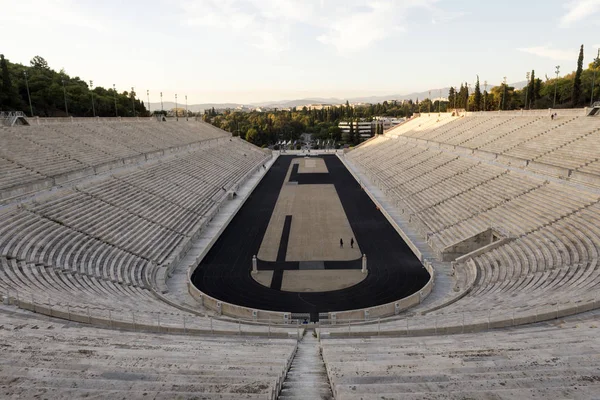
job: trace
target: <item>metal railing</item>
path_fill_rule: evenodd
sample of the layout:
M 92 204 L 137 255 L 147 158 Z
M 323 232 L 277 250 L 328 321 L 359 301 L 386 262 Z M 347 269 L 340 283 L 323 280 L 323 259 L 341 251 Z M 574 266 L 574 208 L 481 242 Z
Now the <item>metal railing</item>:
M 299 321 L 295 321 L 285 324 L 272 320 L 260 320 L 246 321 L 242 319 L 229 319 L 170 312 L 152 312 L 146 311 L 117 309 L 99 305 L 75 304 L 51 297 L 36 295 L 29 292 L 24 293 L 16 290 L 5 290 L 0 296 L 0 302 L 6 305 L 13 305 L 21 309 L 53 317 L 86 324 L 114 329 L 120 329 L 145 332 L 163 332 L 191 335 L 252 336 L 294 338 L 289 335 L 293 332 L 296 339 L 300 339 L 304 331 L 304 325 Z
M 492 308 L 470 311 L 457 311 L 448 313 L 430 314 L 424 316 L 407 314 L 405 318 L 378 318 L 370 321 L 348 320 L 322 321 L 318 323 L 319 334 L 331 337 L 374 336 L 406 336 L 448 334 L 485 331 L 493 329 L 503 328 L 557 319 L 593 310 L 600 308 L 600 302 L 597 295 L 589 295 L 585 296 L 577 296 L 565 301 L 555 301 L 549 300 L 548 304 L 519 309 L 515 306 L 507 305 L 504 309 Z

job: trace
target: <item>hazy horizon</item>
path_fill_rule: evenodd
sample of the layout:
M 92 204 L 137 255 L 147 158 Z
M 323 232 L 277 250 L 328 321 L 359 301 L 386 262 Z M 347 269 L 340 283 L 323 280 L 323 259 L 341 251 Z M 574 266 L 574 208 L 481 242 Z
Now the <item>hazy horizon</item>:
M 20 39 L 4 41 L 1 51 L 13 62 L 27 64 L 36 54 L 44 57 L 51 67 L 105 87 L 116 85 L 119 91 L 129 90 L 133 86 L 142 100 L 149 89 L 152 104 L 160 101 L 159 92 L 164 92 L 163 101 L 174 101 L 175 92 L 182 103 L 186 94 L 189 104 L 214 103 L 238 103 L 247 104 L 308 98 L 348 98 L 412 93 L 475 81 L 477 74 L 492 85 L 500 83 L 505 75 L 509 83 L 523 81 L 528 70 L 535 69 L 537 77 L 554 76 L 555 65 L 561 65 L 561 74 L 575 70 L 579 45 L 585 45 L 585 66 L 591 62 L 600 44 L 596 33 L 600 30 L 600 0 L 560 0 L 521 2 L 510 0 L 500 5 L 474 1 L 414 0 L 308 0 L 304 2 L 289 0 L 190 0 L 134 2 L 57 0 L 51 4 L 40 0 L 22 0 L 17 7 L 7 0 L 0 0 L 0 8 L 11 11 L 0 14 L 0 36 Z

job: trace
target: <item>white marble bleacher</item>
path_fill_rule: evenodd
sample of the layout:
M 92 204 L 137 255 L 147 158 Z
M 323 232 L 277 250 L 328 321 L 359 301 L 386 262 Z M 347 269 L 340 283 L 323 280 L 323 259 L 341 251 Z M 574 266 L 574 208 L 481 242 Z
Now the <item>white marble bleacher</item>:
M 481 333 L 460 335 L 356 339 L 322 339 L 321 344 L 323 356 L 335 398 L 341 400 L 396 399 L 531 399 L 548 398 L 593 399 L 600 391 L 600 381 L 597 372 L 600 367 L 600 348 L 597 342 L 599 315 L 592 312 L 564 320 Z
M 489 146 L 493 146 L 492 142 L 500 140 L 506 136 L 510 136 L 524 129 L 529 125 L 533 124 L 542 119 L 542 117 L 536 116 L 524 116 L 522 117 L 499 117 L 498 125 L 494 126 L 490 126 L 488 130 L 483 134 L 472 138 L 460 144 L 462 146 L 473 149 L 478 149 L 487 150 Z
M 348 153 L 346 159 L 366 172 L 400 210 L 410 214 L 415 227 L 439 255 L 444 249 L 491 227 L 509 235 L 509 242 L 472 257 L 477 276 L 469 292 L 453 303 L 431 313 L 436 319 L 435 331 L 444 332 L 445 327 L 459 326 L 465 312 L 474 326 L 482 320 L 490 320 L 490 313 L 504 326 L 511 323 L 510 316 L 517 312 L 516 323 L 535 321 L 541 315 L 571 313 L 597 306 L 597 298 L 594 294 L 600 284 L 600 270 L 598 266 L 598 248 L 600 244 L 600 194 L 584 186 L 565 183 L 513 167 L 505 167 L 499 162 L 490 163 L 431 144 L 419 143 L 410 147 L 411 139 L 405 139 L 406 146 L 402 146 L 402 135 L 396 139 L 388 138 L 375 139 L 374 143 Z M 551 156 L 557 152 L 556 147 L 566 148 L 585 140 L 590 152 L 580 159 L 590 156 L 599 137 L 595 131 L 595 124 L 582 117 L 564 118 L 569 122 L 527 117 L 504 117 L 506 122 L 483 131 L 477 138 L 482 143 L 496 143 L 511 135 L 519 137 L 512 144 L 540 142 L 533 156 L 544 153 L 544 162 L 553 163 Z M 424 168 L 423 158 L 417 158 L 413 164 L 409 148 L 420 148 L 423 152 L 440 153 L 442 169 L 447 165 L 443 161 L 453 157 L 473 166 L 451 176 L 438 174 L 439 168 Z M 381 329 L 397 332 L 422 328 L 434 330 L 433 324 L 424 317 L 416 316 L 405 321 L 381 323 Z M 462 261 L 456 268 L 461 279 L 466 276 L 464 271 L 470 271 Z M 356 326 L 356 334 L 373 332 L 373 327 Z M 331 327 L 329 331 L 341 335 L 345 328 Z M 387 151 L 394 146 L 405 149 L 401 151 Z M 487 135 L 501 139 L 486 142 Z M 565 133 L 567 126 L 578 128 Z M 396 183 L 405 176 L 410 177 L 404 182 Z M 493 132 L 501 128 L 503 133 L 498 135 Z M 461 120 L 443 126 L 447 128 Z M 520 136 L 519 129 L 527 131 Z
M 7 178 L 0 179 L 0 200 L 45 189 L 50 186 L 96 174 L 125 165 L 144 161 L 148 155 L 155 157 L 156 152 L 178 149 L 213 139 L 226 138 L 228 134 L 201 122 L 162 123 L 154 122 L 99 122 L 94 118 L 88 122 L 62 123 L 4 128 L 0 130 L 0 170 L 7 170 Z
M 493 202 L 488 203 L 489 209 L 482 212 L 474 213 L 468 219 L 462 220 L 457 219 L 448 227 L 438 232 L 434 232 L 433 238 L 437 238 L 442 246 L 446 246 L 467 238 L 476 232 L 484 231 L 486 228 L 499 226 L 514 235 L 521 235 L 539 229 L 547 224 L 560 219 L 582 208 L 598 202 L 600 198 L 597 194 L 571 189 L 566 189 L 561 185 L 551 183 L 539 187 L 531 186 L 536 184 L 532 182 L 528 185 L 518 189 L 514 197 L 496 206 Z
M 24 182 L 31 182 L 42 181 L 46 179 L 44 175 L 24 167 L 16 162 L 0 157 L 0 191 L 19 185 Z
M 494 115 L 493 116 L 479 117 L 464 117 L 461 119 L 456 119 L 450 123 L 442 126 L 443 132 L 433 129 L 428 133 L 420 137 L 435 142 L 450 144 L 451 145 L 457 145 L 465 141 L 477 136 L 491 127 L 499 124 L 500 118 Z
M 514 131 L 482 146 L 478 149 L 500 154 L 504 154 L 516 147 L 526 148 L 531 145 L 525 145 L 529 142 L 533 143 L 544 135 L 556 129 L 561 129 L 578 118 L 576 117 L 565 117 L 554 121 L 549 118 L 544 118 L 538 119 L 531 123 L 520 126 Z M 518 117 L 513 121 L 517 122 L 526 117 Z M 521 154 L 517 150 L 516 153 Z
M 431 234 L 453 225 L 501 204 L 530 190 L 542 184 L 543 182 L 492 167 L 488 169 L 480 165 L 457 177 L 465 178 L 472 176 L 480 179 L 473 181 L 464 182 L 464 190 L 454 196 L 444 191 L 438 192 L 435 184 L 430 191 L 436 193 L 434 200 L 437 200 L 434 206 L 420 209 L 417 214 L 430 229 Z M 445 185 L 451 185 L 452 190 L 458 190 L 462 187 L 453 182 L 441 181 Z M 418 200 L 412 200 L 415 207 L 419 205 Z
M 184 253 L 194 236 L 199 234 L 230 190 L 235 190 L 249 172 L 260 167 L 271 155 L 236 138 L 222 138 L 196 147 L 188 148 L 127 168 L 38 196 L 17 205 L 6 206 L 0 209 L 0 254 L 3 277 L 0 293 L 7 301 L 43 313 L 76 319 L 107 326 L 111 320 L 135 326 L 184 329 L 186 317 L 189 329 L 239 334 L 244 329 L 234 322 L 213 321 L 179 309 L 157 297 L 156 271 L 158 267 L 168 266 Z M 246 326 L 249 333 L 287 335 L 289 329 L 285 327 L 269 329 L 266 325 Z M 189 133 L 194 124 L 184 124 L 173 143 L 193 143 L 198 133 Z M 209 135 L 226 134 L 209 129 Z M 133 129 L 139 124 L 133 123 L 126 129 Z
M 63 151 L 57 151 L 34 142 L 28 139 L 27 135 L 23 135 L 21 129 L 37 129 L 37 127 L 15 127 L 1 130 L 0 143 L 0 157 L 13 162 L 24 168 L 37 173 L 46 177 L 50 177 L 86 168 L 87 165 L 71 157 Z
M 386 132 L 386 135 L 393 136 L 399 135 L 425 139 L 428 137 L 444 132 L 448 129 L 452 129 L 452 125 L 451 123 L 461 118 L 458 117 L 453 117 L 451 113 L 444 113 L 440 114 L 435 113 L 431 114 L 421 114 L 421 116 L 413 118 L 402 124 Z M 446 128 L 447 124 L 451 128 Z
M 23 312 L 13 313 L 0 308 L 0 346 L 3 350 L 0 365 L 0 382 L 2 386 L 2 397 L 7 399 L 40 398 L 66 399 L 91 398 L 166 399 L 170 398 L 267 399 L 274 399 L 296 350 L 296 340 L 219 337 L 201 337 L 104 330 L 75 323 L 29 315 Z
M 595 131 L 600 127 L 593 118 L 583 117 L 577 117 L 564 120 L 560 119 L 548 122 L 551 126 L 549 130 L 539 136 L 524 142 L 502 153 L 503 154 L 528 160 L 534 160 L 559 148 L 569 143 L 574 142 Z M 545 158 L 549 163 L 553 164 L 553 156 Z

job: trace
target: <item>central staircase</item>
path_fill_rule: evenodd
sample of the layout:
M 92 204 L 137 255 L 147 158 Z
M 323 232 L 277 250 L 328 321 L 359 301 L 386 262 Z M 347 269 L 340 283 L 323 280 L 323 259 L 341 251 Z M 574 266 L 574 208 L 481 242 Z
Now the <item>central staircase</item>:
M 323 359 L 320 352 L 320 348 L 318 340 L 314 337 L 312 331 L 308 331 L 304 338 L 299 342 L 298 347 L 280 394 L 278 398 L 281 400 L 297 399 L 308 400 L 328 400 L 334 398 L 331 389 Z

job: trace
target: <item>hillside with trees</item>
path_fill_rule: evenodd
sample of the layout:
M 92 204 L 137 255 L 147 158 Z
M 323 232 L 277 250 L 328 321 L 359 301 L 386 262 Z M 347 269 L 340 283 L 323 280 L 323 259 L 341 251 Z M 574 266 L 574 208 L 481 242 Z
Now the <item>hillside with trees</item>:
M 115 115 L 127 117 L 136 116 L 148 116 L 148 112 L 145 107 L 144 102 L 137 98 L 135 92 L 117 92 L 111 88 L 91 87 L 93 81 L 86 82 L 78 77 L 71 77 L 64 70 L 58 71 L 51 69 L 44 58 L 37 56 L 32 59 L 29 66 L 13 63 L 0 54 L 0 111 L 23 111 L 29 116 L 33 110 L 33 115 L 47 117 L 63 117 L 67 116 L 84 117 L 98 116 L 103 117 L 114 117 Z M 28 90 L 31 98 L 31 109 L 29 105 Z
M 316 140 L 334 140 L 341 143 L 356 144 L 359 139 L 357 133 L 342 137 L 338 124 L 343 121 L 370 121 L 375 117 L 411 117 L 414 113 L 445 112 L 453 110 L 484 111 L 584 107 L 592 102 L 592 86 L 595 99 L 600 99 L 600 56 L 584 69 L 584 49 L 581 45 L 573 72 L 562 76 L 541 79 L 533 69 L 528 75 L 527 85 L 519 90 L 507 84 L 505 78 L 501 85 L 491 87 L 477 77 L 474 85 L 465 82 L 450 88 L 447 100 L 420 99 L 404 101 L 388 101 L 378 104 L 355 106 L 347 104 L 321 109 L 293 108 L 289 110 L 275 110 L 267 112 L 248 112 L 208 109 L 202 117 L 207 122 L 260 146 L 273 144 L 281 140 L 297 140 L 302 133 L 311 133 Z M 32 59 L 29 66 L 12 63 L 0 54 L 0 111 L 18 110 L 38 116 L 60 117 L 69 115 L 78 117 L 99 116 L 148 116 L 144 102 L 137 98 L 135 92 L 118 92 L 110 88 L 96 87 L 78 77 L 70 77 L 64 70 L 54 71 L 42 57 L 37 56 Z M 31 97 L 31 110 L 29 106 L 28 90 Z

